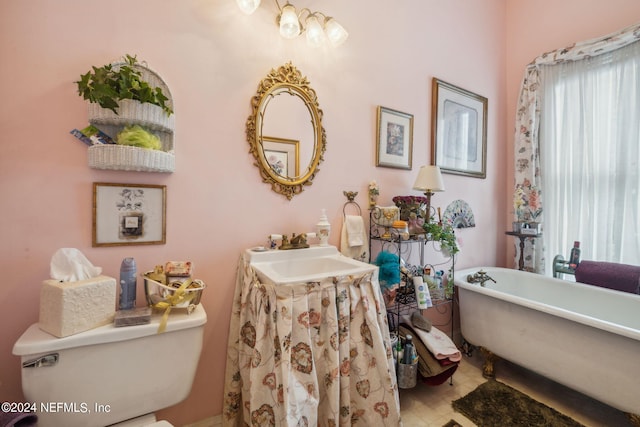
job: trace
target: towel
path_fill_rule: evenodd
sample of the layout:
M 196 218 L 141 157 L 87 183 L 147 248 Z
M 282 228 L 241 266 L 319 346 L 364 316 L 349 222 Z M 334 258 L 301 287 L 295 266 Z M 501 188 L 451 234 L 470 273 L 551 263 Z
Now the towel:
M 363 218 L 361 216 L 351 215 L 345 215 L 345 225 L 347 233 L 347 237 L 348 245 L 352 247 L 362 246 L 365 242 L 366 238 L 365 234 L 365 230 Z
M 640 294 L 640 266 L 629 265 L 609 262 L 589 261 L 585 260 L 580 262 L 575 271 L 575 278 L 577 282 L 588 284 L 631 293 Z
M 362 216 L 352 215 L 345 215 L 341 233 L 341 237 L 340 250 L 343 255 L 360 261 L 367 262 L 369 261 L 369 253 L 367 237 L 365 230 L 364 222 Z
M 444 383 L 456 370 L 459 362 L 452 362 L 447 359 L 437 360 L 420 339 L 413 340 L 419 357 L 418 364 L 418 369 L 420 373 L 424 378 L 424 382 L 430 385 L 438 385 Z M 404 323 L 399 325 L 398 331 L 401 337 L 405 337 L 407 333 L 416 338 L 416 331 Z
M 456 363 L 462 359 L 462 355 L 453 342 L 447 335 L 435 327 L 431 328 L 430 332 L 427 332 L 414 327 L 410 316 L 404 315 L 403 314 L 401 322 L 409 325 L 414 331 L 417 336 L 434 356 L 437 360 L 446 359 Z

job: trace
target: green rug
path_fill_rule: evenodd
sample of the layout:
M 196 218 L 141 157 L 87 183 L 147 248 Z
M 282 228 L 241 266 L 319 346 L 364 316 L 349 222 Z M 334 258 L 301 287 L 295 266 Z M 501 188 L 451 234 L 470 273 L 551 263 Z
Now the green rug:
M 584 427 L 583 425 L 551 408 L 533 399 L 521 392 L 496 380 L 489 380 L 465 396 L 452 402 L 453 408 L 467 417 L 480 427 L 511 426 L 524 426 L 531 427 L 536 426 L 559 427 L 563 426 L 578 427 Z

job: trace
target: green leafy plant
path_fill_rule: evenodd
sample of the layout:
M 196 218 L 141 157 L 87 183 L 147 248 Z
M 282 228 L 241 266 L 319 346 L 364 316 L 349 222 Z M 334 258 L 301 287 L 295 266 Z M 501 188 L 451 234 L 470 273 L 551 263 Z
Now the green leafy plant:
M 454 230 L 452 226 L 447 224 L 440 224 L 432 222 L 424 222 L 423 227 L 426 234 L 430 236 L 430 240 L 439 241 L 444 248 L 452 255 L 456 254 L 459 250 L 456 240 Z
M 144 81 L 140 71 L 133 67 L 138 63 L 136 57 L 128 54 L 124 57 L 125 63 L 115 67 L 111 64 L 107 64 L 100 67 L 92 66 L 92 70 L 81 76 L 80 80 L 75 82 L 78 87 L 78 94 L 91 103 L 97 103 L 102 107 L 111 110 L 118 115 L 119 100 L 130 99 L 159 106 L 168 116 L 174 113 L 167 103 L 168 99 L 160 87 L 151 87 L 148 82 Z

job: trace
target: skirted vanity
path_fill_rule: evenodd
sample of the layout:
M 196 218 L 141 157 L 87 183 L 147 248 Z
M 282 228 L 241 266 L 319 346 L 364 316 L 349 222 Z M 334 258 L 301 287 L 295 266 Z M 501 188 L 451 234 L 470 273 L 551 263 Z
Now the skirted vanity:
M 342 256 L 334 246 L 313 247 L 286 251 L 258 249 L 244 251 L 239 261 L 229 337 L 223 408 L 223 426 L 256 425 L 269 426 L 336 426 L 349 425 L 392 426 L 401 426 L 398 392 L 385 308 L 379 286 L 377 267 Z

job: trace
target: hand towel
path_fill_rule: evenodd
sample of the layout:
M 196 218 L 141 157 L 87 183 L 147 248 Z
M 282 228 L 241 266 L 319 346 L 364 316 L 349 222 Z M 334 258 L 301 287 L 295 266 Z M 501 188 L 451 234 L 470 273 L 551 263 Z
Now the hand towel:
M 365 243 L 365 230 L 363 218 L 361 216 L 353 215 L 345 215 L 345 223 L 347 231 L 347 235 L 348 243 L 350 247 L 361 246 Z
M 342 226 L 341 233 L 340 250 L 343 255 L 364 262 L 369 262 L 369 251 L 367 237 L 365 232 L 364 223 L 361 216 L 355 216 L 346 215 Z M 349 226 L 350 223 L 357 223 L 360 222 L 362 226 L 362 231 L 359 235 L 359 237 L 361 244 L 355 246 L 350 243 Z M 358 242 L 355 238 L 357 234 L 353 234 L 354 239 L 353 242 Z M 356 219 L 349 219 L 354 216 Z

